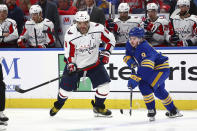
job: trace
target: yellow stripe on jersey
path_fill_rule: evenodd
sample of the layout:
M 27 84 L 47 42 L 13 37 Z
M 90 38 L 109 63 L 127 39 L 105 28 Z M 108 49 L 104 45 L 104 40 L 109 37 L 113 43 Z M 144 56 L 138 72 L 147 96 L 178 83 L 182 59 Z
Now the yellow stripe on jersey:
M 157 70 L 166 68 L 170 68 L 169 65 L 168 61 L 167 61 L 162 64 L 160 64 L 154 67 L 156 68 L 153 69 Z
M 144 96 L 143 95 L 145 103 L 149 103 L 155 100 L 152 92 L 151 94 Z
M 151 86 L 154 87 L 157 82 L 160 78 L 162 76 L 163 72 L 159 72 L 152 83 Z
M 146 67 L 153 69 L 154 69 L 154 62 L 150 60 L 146 59 L 141 62 L 141 66 Z
M 123 60 L 126 64 L 127 62 L 131 57 L 132 56 L 130 56 L 125 56 Z
M 130 78 L 138 82 L 142 79 L 141 78 L 135 75 L 131 75 Z

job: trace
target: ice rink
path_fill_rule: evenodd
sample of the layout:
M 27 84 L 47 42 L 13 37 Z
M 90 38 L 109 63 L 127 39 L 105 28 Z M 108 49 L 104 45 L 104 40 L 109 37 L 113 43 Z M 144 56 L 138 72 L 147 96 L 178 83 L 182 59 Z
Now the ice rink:
M 132 116 L 129 115 L 128 110 L 124 110 L 125 114 L 121 115 L 119 110 L 112 110 L 113 116 L 114 117 L 110 118 L 94 117 L 92 110 L 80 109 L 63 109 L 54 117 L 49 117 L 49 109 L 6 109 L 5 113 L 9 118 L 8 125 L 5 130 L 3 126 L 0 127 L 1 130 L 10 131 L 197 131 L 197 111 L 181 111 L 184 116 L 180 118 L 168 118 L 164 115 L 166 111 L 162 110 L 157 111 L 156 121 L 152 122 L 149 122 L 147 116 L 146 118 L 147 112 L 146 110 L 132 110 Z

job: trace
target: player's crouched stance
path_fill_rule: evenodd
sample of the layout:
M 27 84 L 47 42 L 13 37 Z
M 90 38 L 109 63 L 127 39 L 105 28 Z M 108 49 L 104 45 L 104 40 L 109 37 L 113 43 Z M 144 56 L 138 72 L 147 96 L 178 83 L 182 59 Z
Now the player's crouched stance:
M 126 45 L 126 56 L 124 57 L 124 61 L 130 68 L 137 67 L 137 72 L 136 74 L 132 73 L 128 82 L 128 87 L 133 89 L 137 86 L 139 85 L 139 89 L 144 98 L 145 103 L 148 110 L 148 112 L 147 116 L 148 116 L 150 121 L 154 121 L 155 119 L 156 112 L 154 95 L 161 100 L 163 104 L 168 111 L 165 115 L 170 118 L 179 117 L 183 116 L 175 106 L 172 99 L 167 91 L 166 92 L 165 85 L 165 81 L 169 76 L 170 72 L 168 60 L 168 57 L 162 55 L 162 53 L 158 53 L 154 48 L 153 49 L 145 39 L 144 41 L 144 28 L 135 27 L 130 30 L 129 35 L 129 40 Z
M 63 73 L 64 77 L 61 80 L 60 87 L 57 100 L 54 104 L 54 107 L 50 111 L 50 115 L 53 116 L 60 110 L 70 95 L 72 91 L 76 90 L 78 86 L 78 83 L 81 77 L 89 77 L 92 83 L 93 88 L 96 89 L 95 101 L 92 100 L 93 112 L 98 116 L 111 116 L 111 111 L 105 108 L 104 102 L 110 90 L 109 87 L 110 78 L 105 68 L 104 69 L 104 64 L 108 64 L 111 52 L 115 45 L 115 39 L 112 33 L 105 29 L 103 25 L 91 22 L 88 22 L 90 18 L 86 11 L 78 11 L 75 16 L 76 24 L 72 25 L 67 31 L 65 35 L 65 41 L 64 45 L 65 53 L 65 59 L 66 65 Z M 99 46 L 101 42 L 101 39 L 105 44 L 105 49 L 99 53 Z

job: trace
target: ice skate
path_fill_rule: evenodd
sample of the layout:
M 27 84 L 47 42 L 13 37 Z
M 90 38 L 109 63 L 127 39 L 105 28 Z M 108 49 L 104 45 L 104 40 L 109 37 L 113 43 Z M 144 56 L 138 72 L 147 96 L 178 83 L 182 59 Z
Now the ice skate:
M 55 116 L 60 109 L 58 109 L 54 106 L 50 111 L 50 116 Z
M 7 121 L 0 121 L 0 126 L 7 126 L 7 124 L 8 126 Z
M 95 117 L 112 117 L 111 113 L 112 115 L 112 112 L 110 110 L 106 109 L 105 110 L 105 105 L 104 104 L 101 106 L 100 107 L 95 105 L 94 101 L 92 99 L 91 103 L 93 106 L 93 112 L 95 113 Z
M 177 108 L 174 108 L 173 110 L 166 112 L 166 114 L 165 115 L 170 118 L 182 117 L 184 115 L 182 114 L 181 114 Z
M 0 112 L 0 121 L 5 122 L 9 120 L 10 119 L 6 116 L 5 115 L 3 112 Z
M 155 121 L 156 110 L 154 109 L 150 110 L 148 110 L 148 114 L 146 115 L 150 118 L 149 119 L 150 122 Z

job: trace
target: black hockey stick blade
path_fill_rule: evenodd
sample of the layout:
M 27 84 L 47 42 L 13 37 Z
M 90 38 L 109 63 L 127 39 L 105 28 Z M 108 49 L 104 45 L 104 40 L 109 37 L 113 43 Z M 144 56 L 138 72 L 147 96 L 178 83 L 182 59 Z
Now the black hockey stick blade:
M 129 112 L 130 116 L 132 115 L 132 110 L 131 108 Z
M 26 91 L 22 89 L 18 86 L 15 86 L 15 91 L 21 93 L 25 93 Z

